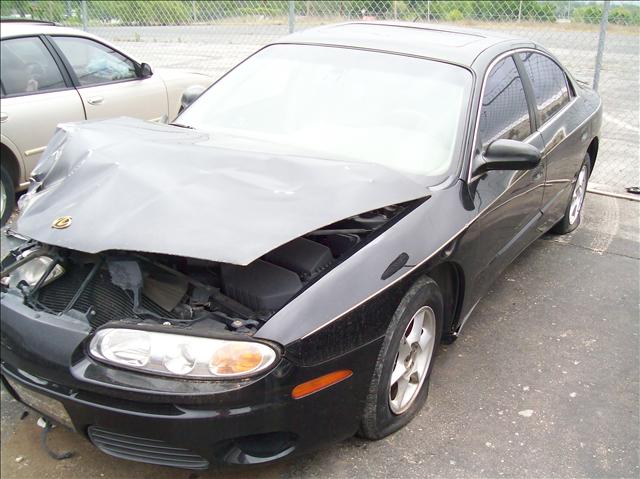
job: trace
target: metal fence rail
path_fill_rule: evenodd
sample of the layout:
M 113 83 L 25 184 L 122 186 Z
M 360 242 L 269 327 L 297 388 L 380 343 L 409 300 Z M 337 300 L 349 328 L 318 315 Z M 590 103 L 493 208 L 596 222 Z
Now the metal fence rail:
M 4 0 L 0 3 L 1 15 L 45 19 L 87 30 L 111 41 L 138 59 L 159 67 L 183 68 L 205 72 L 217 76 L 263 45 L 291 32 L 320 25 L 350 20 L 401 20 L 454 25 L 501 31 L 535 40 L 549 48 L 577 78 L 596 85 L 604 101 L 604 119 L 599 158 L 591 181 L 600 188 L 623 193 L 626 186 L 640 186 L 640 6 L 630 2 L 612 4 L 608 1 L 595 4 L 573 1 L 501 0 L 319 0 L 181 1 L 119 0 Z

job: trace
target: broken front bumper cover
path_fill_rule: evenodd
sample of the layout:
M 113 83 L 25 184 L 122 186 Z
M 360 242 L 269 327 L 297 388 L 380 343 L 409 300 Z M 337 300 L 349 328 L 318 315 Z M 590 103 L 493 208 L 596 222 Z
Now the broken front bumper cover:
M 14 396 L 19 397 L 7 380 L 60 403 L 68 415 L 76 431 L 84 435 L 104 452 L 131 460 L 198 469 L 215 463 L 250 464 L 266 462 L 309 450 L 353 435 L 357 430 L 368 385 L 379 346 L 377 341 L 317 366 L 301 367 L 283 358 L 273 370 L 257 378 L 221 381 L 193 381 L 146 375 L 102 365 L 88 358 L 84 350 L 91 331 L 79 329 L 74 318 L 34 311 L 23 305 L 20 297 L 3 294 L 1 305 L 1 351 L 3 384 Z M 291 391 L 296 385 L 323 374 L 345 368 L 354 370 L 353 376 L 329 388 L 298 400 L 291 399 Z M 156 450 L 168 450 L 168 457 L 146 453 Z M 176 458 L 189 457 L 185 464 Z

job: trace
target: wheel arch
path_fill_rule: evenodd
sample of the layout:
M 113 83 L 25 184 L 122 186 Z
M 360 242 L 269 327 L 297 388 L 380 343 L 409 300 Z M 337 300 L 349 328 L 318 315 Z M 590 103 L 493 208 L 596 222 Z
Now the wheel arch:
M 15 186 L 17 191 L 22 175 L 22 166 L 16 153 L 10 145 L 9 146 L 3 137 L 0 146 L 0 158 L 2 158 L 2 166 L 4 166 L 13 181 L 13 186 Z
M 457 263 L 449 261 L 444 261 L 426 270 L 424 274 L 430 277 L 437 283 L 442 295 L 444 304 L 443 333 L 443 340 L 447 341 L 451 339 L 459 319 L 464 292 L 465 283 L 463 270 Z
M 16 188 L 17 189 L 20 183 L 21 173 L 21 167 L 18 159 L 16 155 L 10 147 L 3 141 L 0 145 L 0 157 L 2 161 L 2 164 L 11 177 Z

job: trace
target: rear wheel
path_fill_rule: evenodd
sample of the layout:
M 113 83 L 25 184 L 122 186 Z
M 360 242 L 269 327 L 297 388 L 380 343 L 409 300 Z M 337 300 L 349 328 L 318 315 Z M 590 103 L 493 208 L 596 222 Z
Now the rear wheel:
M 579 225 L 581 221 L 582 208 L 584 204 L 589 176 L 590 176 L 590 159 L 589 154 L 586 154 L 581 168 L 579 172 L 568 204 L 563 217 L 553 228 L 552 231 L 557 234 L 566 234 L 576 229 Z
M 12 213 L 15 206 L 15 189 L 12 178 L 2 165 L 0 167 L 0 227 L 5 225 Z
M 378 359 L 367 397 L 359 435 L 369 439 L 379 439 L 396 431 L 404 426 L 419 412 L 427 399 L 429 380 L 436 346 L 439 342 L 442 331 L 443 299 L 437 284 L 431 278 L 425 277 L 418 280 L 408 291 L 400 303 L 388 328 Z

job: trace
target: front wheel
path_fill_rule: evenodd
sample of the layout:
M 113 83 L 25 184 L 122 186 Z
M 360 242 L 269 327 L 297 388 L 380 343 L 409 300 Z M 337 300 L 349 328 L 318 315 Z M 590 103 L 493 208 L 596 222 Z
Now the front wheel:
M 582 208 L 584 204 L 584 200 L 586 195 L 588 181 L 590 174 L 590 155 L 586 154 L 581 168 L 578 174 L 572 193 L 571 197 L 564 214 L 563 218 L 552 228 L 552 232 L 560 235 L 569 233 L 575 230 L 579 225 L 581 221 Z
M 388 327 L 379 355 L 367 397 L 359 435 L 368 439 L 380 439 L 404 427 L 419 411 L 426 401 L 431 370 L 436 347 L 442 333 L 443 299 L 437 284 L 431 278 L 423 277 L 416 281 L 401 301 Z

